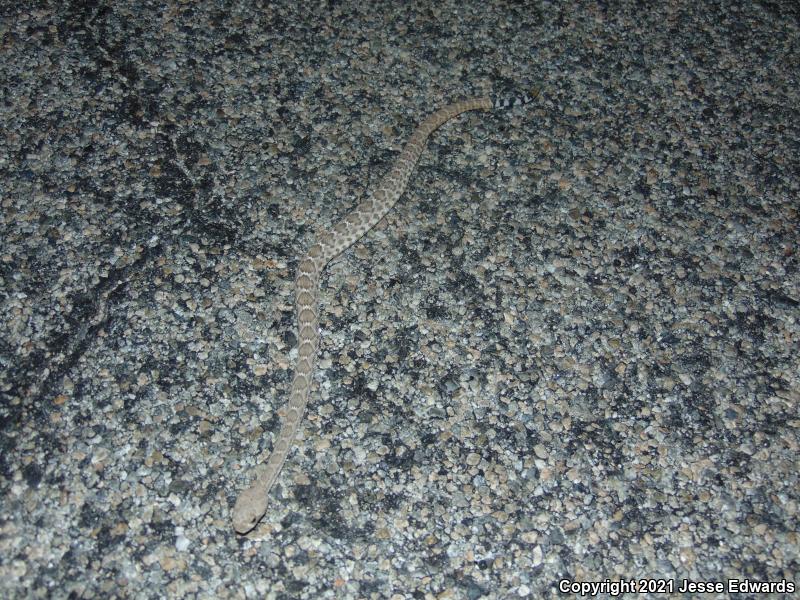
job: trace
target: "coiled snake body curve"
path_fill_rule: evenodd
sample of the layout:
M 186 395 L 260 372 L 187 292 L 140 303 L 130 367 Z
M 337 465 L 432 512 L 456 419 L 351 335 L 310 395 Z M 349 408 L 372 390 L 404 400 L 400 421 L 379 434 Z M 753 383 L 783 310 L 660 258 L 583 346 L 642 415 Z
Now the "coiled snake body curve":
M 240 494 L 233 508 L 232 517 L 234 528 L 240 534 L 250 532 L 266 512 L 268 494 L 284 463 L 291 448 L 308 401 L 319 340 L 318 321 L 318 285 L 321 272 L 330 261 L 348 248 L 381 220 L 391 209 L 402 194 L 431 133 L 447 121 L 466 111 L 504 109 L 532 102 L 538 94 L 538 89 L 529 93 L 505 98 L 476 98 L 460 101 L 441 108 L 422 122 L 412 134 L 390 171 L 385 175 L 373 192 L 331 230 L 322 235 L 298 263 L 295 282 L 295 296 L 298 326 L 298 355 L 285 416 L 272 452 L 265 467 L 261 468 L 249 487 Z

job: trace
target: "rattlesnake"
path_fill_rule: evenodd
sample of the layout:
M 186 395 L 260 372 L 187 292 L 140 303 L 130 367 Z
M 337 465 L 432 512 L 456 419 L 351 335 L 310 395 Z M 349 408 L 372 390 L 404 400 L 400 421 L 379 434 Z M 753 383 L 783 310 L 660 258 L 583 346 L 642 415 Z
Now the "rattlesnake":
M 530 94 L 505 98 L 493 98 L 487 97 L 468 99 L 445 106 L 432 114 L 419 125 L 406 144 L 391 170 L 383 178 L 373 192 L 331 230 L 323 234 L 310 248 L 304 258 L 298 262 L 295 284 L 295 295 L 298 326 L 298 356 L 285 417 L 266 467 L 261 466 L 250 487 L 243 491 L 238 498 L 232 512 L 233 526 L 238 533 L 243 534 L 254 528 L 266 511 L 268 494 L 280 471 L 291 448 L 308 400 L 319 340 L 317 303 L 319 277 L 326 264 L 348 248 L 381 220 L 394 205 L 402 193 L 431 133 L 450 119 L 466 111 L 504 109 L 532 102 L 540 91 L 535 88 Z

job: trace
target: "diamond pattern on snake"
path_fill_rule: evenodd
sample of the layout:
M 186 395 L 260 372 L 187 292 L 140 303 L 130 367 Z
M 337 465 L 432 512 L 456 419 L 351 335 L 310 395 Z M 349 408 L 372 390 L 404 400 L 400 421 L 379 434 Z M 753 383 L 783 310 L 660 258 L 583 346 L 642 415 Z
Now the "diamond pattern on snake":
M 329 231 L 322 234 L 298 263 L 295 282 L 295 296 L 298 327 L 298 355 L 285 415 L 272 452 L 265 466 L 259 465 L 250 487 L 241 492 L 233 508 L 232 515 L 234 530 L 243 535 L 254 528 L 266 512 L 269 492 L 278 476 L 291 449 L 308 401 L 319 341 L 318 297 L 320 275 L 326 265 L 374 227 L 393 207 L 402 194 L 431 133 L 445 123 L 460 114 L 472 110 L 500 110 L 530 103 L 538 96 L 539 90 L 534 88 L 530 93 L 500 98 L 485 97 L 469 99 L 450 104 L 436 111 L 420 123 L 407 142 L 391 169 L 361 203 Z

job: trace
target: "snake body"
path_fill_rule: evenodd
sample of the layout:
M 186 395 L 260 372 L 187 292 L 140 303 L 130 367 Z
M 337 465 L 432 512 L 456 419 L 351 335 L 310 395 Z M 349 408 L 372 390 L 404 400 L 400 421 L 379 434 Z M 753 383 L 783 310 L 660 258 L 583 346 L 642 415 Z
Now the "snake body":
M 431 133 L 447 121 L 466 111 L 504 109 L 532 102 L 538 94 L 538 89 L 526 94 L 503 98 L 484 97 L 469 99 L 450 104 L 433 113 L 419 125 L 407 142 L 393 166 L 368 197 L 329 231 L 320 236 L 298 263 L 295 282 L 295 296 L 298 326 L 298 355 L 285 416 L 272 452 L 265 467 L 260 468 L 250 486 L 239 495 L 232 512 L 233 526 L 238 533 L 243 534 L 254 528 L 266 511 L 268 494 L 281 470 L 291 448 L 308 401 L 319 341 L 318 318 L 319 278 L 325 266 L 377 224 L 393 207 L 402 194 Z

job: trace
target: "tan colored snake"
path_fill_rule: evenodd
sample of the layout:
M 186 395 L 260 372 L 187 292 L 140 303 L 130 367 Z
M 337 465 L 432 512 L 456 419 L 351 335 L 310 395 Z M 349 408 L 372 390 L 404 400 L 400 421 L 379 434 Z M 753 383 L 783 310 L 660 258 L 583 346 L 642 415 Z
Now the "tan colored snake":
M 293 443 L 308 401 L 319 340 L 318 321 L 318 299 L 320 274 L 327 264 L 377 224 L 392 208 L 405 190 L 407 183 L 431 133 L 446 122 L 461 113 L 472 110 L 491 110 L 504 109 L 532 102 L 540 92 L 537 88 L 529 94 L 504 98 L 474 98 L 453 103 L 433 113 L 418 126 L 406 144 L 390 171 L 382 179 L 372 193 L 330 231 L 323 234 L 298 263 L 295 284 L 295 294 L 298 325 L 298 356 L 285 417 L 272 452 L 265 467 L 261 468 L 249 487 L 240 494 L 233 509 L 232 517 L 235 530 L 243 535 L 254 528 L 266 511 L 268 494 L 281 470 Z

